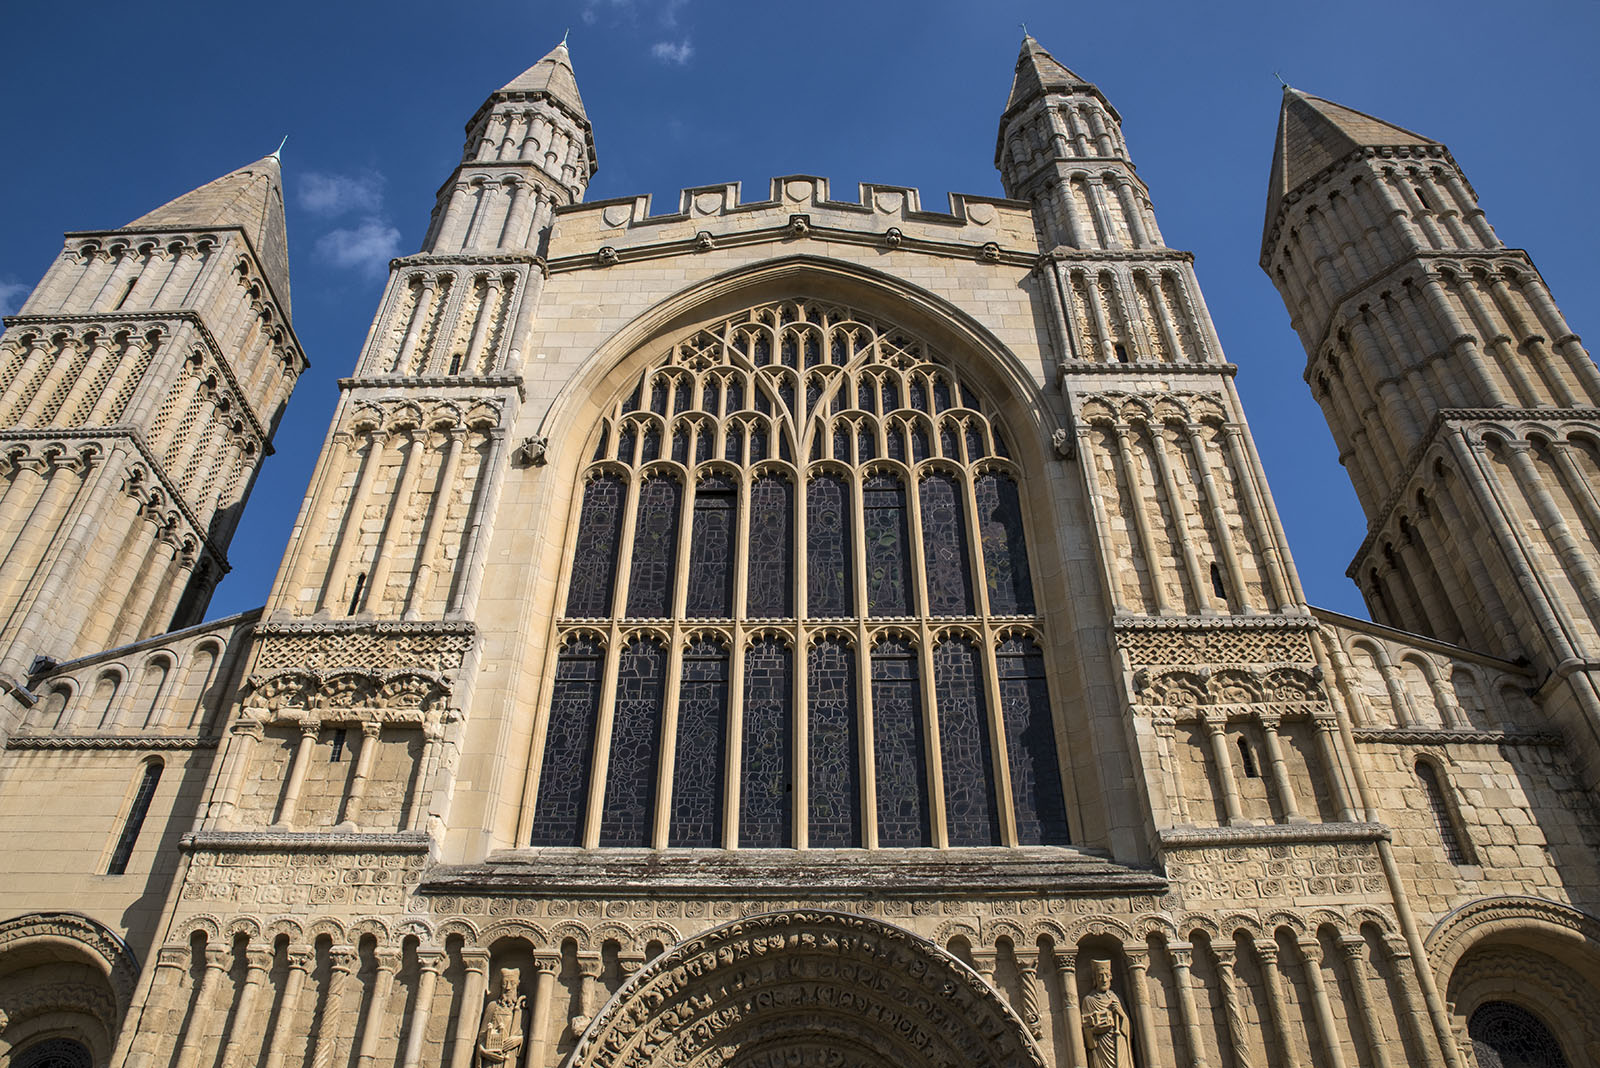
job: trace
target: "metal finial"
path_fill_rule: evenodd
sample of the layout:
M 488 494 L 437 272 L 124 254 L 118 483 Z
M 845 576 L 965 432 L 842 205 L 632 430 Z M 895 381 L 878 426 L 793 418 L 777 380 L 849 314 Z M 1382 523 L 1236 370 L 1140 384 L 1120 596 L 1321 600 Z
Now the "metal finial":
M 1025 39 L 1028 39 L 1031 35 L 1028 30 L 1025 22 L 1019 23 Z
M 1278 71 L 1274 71 L 1273 74 L 1285 89 L 1291 88 L 1289 84 Z
M 285 135 L 281 141 L 279 146 L 271 153 L 271 157 L 277 159 L 281 164 L 281 153 L 285 144 L 286 144 L 288 135 Z
M 566 47 L 568 43 L 568 38 L 570 34 L 570 26 L 565 31 L 561 42 L 560 43 L 562 47 Z

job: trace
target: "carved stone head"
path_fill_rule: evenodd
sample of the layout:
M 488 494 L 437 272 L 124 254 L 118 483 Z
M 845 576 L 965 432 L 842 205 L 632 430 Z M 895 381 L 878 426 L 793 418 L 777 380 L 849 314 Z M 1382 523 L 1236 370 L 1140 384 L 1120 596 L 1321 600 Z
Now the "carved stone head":
M 1110 959 L 1097 959 L 1092 961 L 1092 978 L 1094 990 L 1102 992 L 1109 990 L 1111 986 L 1112 976 L 1112 965 Z
M 513 1001 L 518 995 L 520 990 L 520 969 L 503 966 L 500 970 L 501 988 L 501 1001 Z

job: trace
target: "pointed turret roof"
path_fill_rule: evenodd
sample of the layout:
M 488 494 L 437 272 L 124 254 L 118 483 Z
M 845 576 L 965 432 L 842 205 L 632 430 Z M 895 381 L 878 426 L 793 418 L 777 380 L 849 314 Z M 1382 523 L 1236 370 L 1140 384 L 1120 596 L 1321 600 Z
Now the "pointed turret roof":
M 588 120 L 579 92 L 567 45 L 564 39 L 538 62 L 500 89 L 499 94 L 545 93 L 571 111 L 586 124 Z
M 1017 63 L 1013 82 L 1005 111 L 1009 113 L 1014 108 L 1051 89 L 1068 89 L 1078 87 L 1090 87 L 1090 83 L 1060 63 L 1030 35 L 1025 35 Z
M 1278 215 L 1284 197 L 1337 161 L 1362 147 L 1423 145 L 1442 147 L 1438 142 L 1370 115 L 1300 91 L 1285 84 L 1273 157 L 1265 229 L 1270 231 Z
M 286 230 L 279 154 L 275 152 L 182 195 L 131 222 L 124 228 L 192 228 L 236 226 L 244 230 L 265 276 L 286 316 L 290 309 L 290 296 Z

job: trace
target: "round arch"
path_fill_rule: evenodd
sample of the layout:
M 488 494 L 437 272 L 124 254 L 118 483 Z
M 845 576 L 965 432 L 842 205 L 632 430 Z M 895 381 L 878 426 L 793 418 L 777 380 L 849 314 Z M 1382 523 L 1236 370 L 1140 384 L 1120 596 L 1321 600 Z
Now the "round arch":
M 0 1027 L 0 1062 L 15 1052 L 54 1043 L 76 1044 L 87 1050 L 94 1064 L 108 1063 L 119 1027 L 132 999 L 140 965 L 130 948 L 117 934 L 90 918 L 72 912 L 31 913 L 0 922 L 0 1003 L 7 1015 Z
M 681 943 L 646 965 L 611 998 L 584 1034 L 568 1061 L 572 1068 L 639 1068 L 663 1062 L 694 1068 L 764 1068 L 784 1064 L 851 1066 L 855 1068 L 913 1068 L 979 1065 L 1044 1067 L 1044 1060 L 1017 1016 L 981 978 L 945 950 L 902 928 L 857 915 L 817 910 L 759 914 L 720 926 Z
M 1428 953 L 1458 1034 L 1467 1035 L 1475 1012 L 1508 1004 L 1530 1015 L 1551 1032 L 1569 1064 L 1600 1063 L 1600 1021 L 1594 1018 L 1592 1006 L 1600 1002 L 1600 918 L 1547 899 L 1508 896 L 1480 900 L 1462 906 L 1439 921 L 1427 938 Z

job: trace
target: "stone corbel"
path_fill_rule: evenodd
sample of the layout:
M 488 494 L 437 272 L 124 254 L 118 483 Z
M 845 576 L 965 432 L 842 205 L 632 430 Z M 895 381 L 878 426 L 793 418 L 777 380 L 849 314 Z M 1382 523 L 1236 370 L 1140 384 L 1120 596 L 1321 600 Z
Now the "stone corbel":
M 542 435 L 535 435 L 524 438 L 513 452 L 513 460 L 520 464 L 531 467 L 544 466 L 547 462 L 548 438 Z

